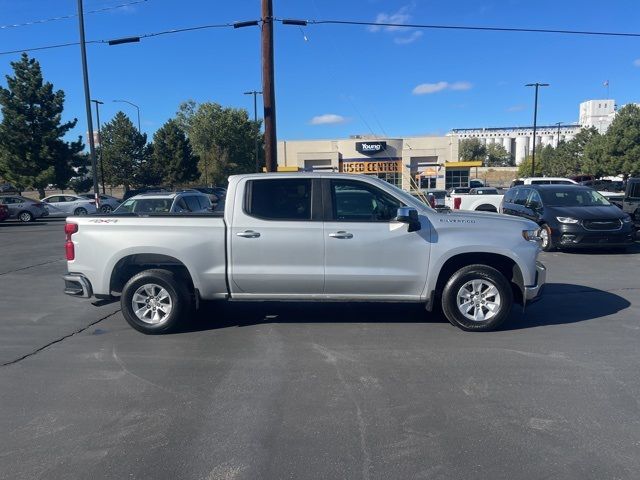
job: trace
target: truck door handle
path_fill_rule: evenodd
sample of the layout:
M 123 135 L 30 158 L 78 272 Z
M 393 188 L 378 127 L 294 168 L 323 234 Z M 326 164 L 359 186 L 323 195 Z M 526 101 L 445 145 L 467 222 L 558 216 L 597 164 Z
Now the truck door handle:
M 237 236 L 247 238 L 256 238 L 260 237 L 260 233 L 251 230 L 247 230 L 245 231 L 236 233 Z
M 337 231 L 339 232 L 330 233 L 329 236 L 333 238 L 344 239 L 349 239 L 353 238 L 353 234 L 345 231 Z

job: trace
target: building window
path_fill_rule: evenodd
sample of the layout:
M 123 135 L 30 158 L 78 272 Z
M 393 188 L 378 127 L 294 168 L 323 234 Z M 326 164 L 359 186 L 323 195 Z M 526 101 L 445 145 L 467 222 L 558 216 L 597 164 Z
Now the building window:
M 469 168 L 458 169 L 450 168 L 445 171 L 445 188 L 462 187 L 469 187 Z

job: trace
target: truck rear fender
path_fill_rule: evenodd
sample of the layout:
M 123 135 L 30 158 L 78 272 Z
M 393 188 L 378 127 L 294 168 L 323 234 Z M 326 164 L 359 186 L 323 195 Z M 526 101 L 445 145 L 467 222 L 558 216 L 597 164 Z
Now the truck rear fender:
M 111 294 L 117 294 L 121 293 L 124 286 L 129 279 L 141 271 L 154 268 L 160 268 L 172 271 L 184 281 L 191 292 L 196 292 L 196 286 L 190 273 L 186 265 L 176 258 L 171 256 L 160 254 L 140 253 L 126 256 L 118 260 L 111 272 L 109 284 L 109 290 Z

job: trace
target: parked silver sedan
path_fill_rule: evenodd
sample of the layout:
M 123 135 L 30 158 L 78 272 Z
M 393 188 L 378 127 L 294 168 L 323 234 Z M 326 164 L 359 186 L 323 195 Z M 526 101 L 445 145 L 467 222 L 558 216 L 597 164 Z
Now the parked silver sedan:
M 39 218 L 47 216 L 48 212 L 43 203 L 38 201 L 17 195 L 2 195 L 0 198 L 0 203 L 7 206 L 9 213 L 9 218 L 14 218 L 24 222 L 29 222 L 34 221 Z
M 95 201 L 84 198 L 77 195 L 72 195 L 66 194 L 64 195 L 53 195 L 43 199 L 50 216 L 55 217 L 64 217 L 72 215 L 79 216 L 90 214 L 95 214 L 97 211 Z
M 99 194 L 100 206 L 100 212 L 107 214 L 111 213 L 114 210 L 120 205 L 121 201 L 115 197 L 109 195 L 103 194 Z M 78 195 L 89 200 L 94 200 L 94 193 L 83 193 Z

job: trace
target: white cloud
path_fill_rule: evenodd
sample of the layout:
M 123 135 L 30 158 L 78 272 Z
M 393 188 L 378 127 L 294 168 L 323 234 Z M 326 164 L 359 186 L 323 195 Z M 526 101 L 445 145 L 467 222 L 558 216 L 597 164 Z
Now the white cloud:
M 376 16 L 375 23 L 385 23 L 404 24 L 408 22 L 411 17 L 408 12 L 409 10 L 409 6 L 404 6 L 396 12 L 392 14 L 380 13 Z M 378 32 L 382 30 L 389 32 L 400 30 L 405 27 L 395 26 L 383 26 L 373 25 L 368 27 L 368 30 L 372 32 Z
M 453 83 L 449 85 L 449 89 L 458 91 L 465 90 L 469 90 L 472 88 L 472 84 L 470 82 L 464 81 L 459 81 Z
M 472 88 L 472 83 L 464 81 L 459 81 L 451 83 L 445 81 L 441 81 L 436 83 L 426 83 L 420 84 L 415 87 L 412 92 L 414 95 L 418 95 L 431 94 L 446 90 L 451 90 L 455 91 L 468 90 Z
M 507 112 L 518 112 L 523 111 L 526 107 L 525 105 L 521 104 L 516 104 L 518 105 L 514 105 L 507 108 L 506 109 Z
M 394 40 L 395 43 L 400 45 L 404 45 L 412 43 L 417 40 L 423 35 L 423 31 L 413 31 L 409 36 L 403 37 L 396 37 Z
M 347 122 L 348 120 L 347 118 L 341 115 L 335 114 L 322 114 L 324 115 L 315 116 L 310 120 L 310 124 L 313 125 L 339 124 Z
M 413 89 L 413 94 L 416 95 L 430 94 L 438 92 L 444 90 L 449 86 L 448 82 L 441 81 L 436 83 L 424 83 L 417 86 Z
M 640 67 L 640 58 L 633 60 L 633 65 L 637 67 Z

